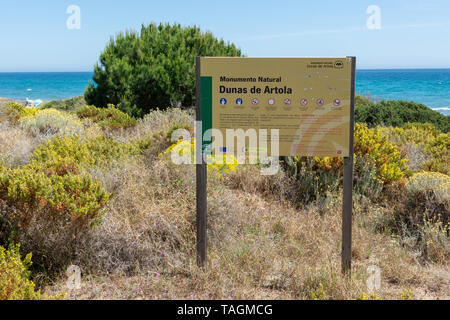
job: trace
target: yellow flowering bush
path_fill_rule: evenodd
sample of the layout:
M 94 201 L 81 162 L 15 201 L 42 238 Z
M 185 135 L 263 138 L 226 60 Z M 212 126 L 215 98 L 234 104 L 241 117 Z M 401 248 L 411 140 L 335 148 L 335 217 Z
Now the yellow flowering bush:
M 27 255 L 22 259 L 19 252 L 20 246 L 15 244 L 14 246 L 7 250 L 0 245 L 0 300 L 60 300 L 64 298 L 65 294 L 62 294 L 54 296 L 48 296 L 41 293 L 40 290 L 35 291 L 35 284 L 29 280 L 30 273 L 28 269 L 31 265 L 31 253 Z
M 167 148 L 164 153 L 160 154 L 160 158 L 166 158 L 175 157 L 181 160 L 184 160 L 183 163 L 187 163 L 196 164 L 196 153 L 195 140 L 193 137 L 190 142 L 185 140 L 181 140 Z M 206 159 L 208 171 L 216 174 L 220 179 L 222 175 L 237 170 L 238 166 L 237 160 L 234 156 L 230 156 L 223 154 L 222 156 L 216 155 L 207 155 Z
M 400 146 L 406 143 L 410 143 L 411 142 L 417 145 L 425 144 L 430 141 L 436 138 L 441 133 L 434 125 L 426 123 L 409 123 L 402 127 L 391 127 L 381 128 L 382 131 L 389 136 L 390 140 L 397 145 Z
M 147 147 L 151 144 L 151 140 L 147 139 L 139 140 L 129 144 L 119 142 L 115 140 L 102 135 L 91 137 L 84 137 L 76 135 L 74 136 L 56 137 L 37 147 L 33 153 L 29 166 L 39 169 L 45 170 L 49 173 L 55 173 L 60 175 L 68 173 L 77 173 L 84 168 L 100 167 L 105 166 L 113 161 L 125 161 L 131 157 L 139 155 L 143 149 Z
M 416 298 L 415 297 L 412 291 L 407 290 L 403 290 L 401 294 L 398 296 L 398 300 L 413 300 Z M 357 300 L 382 300 L 384 299 L 374 293 L 368 294 L 364 292 L 362 294 Z
M 407 159 L 403 159 L 401 152 L 395 145 L 388 140 L 388 136 L 384 135 L 379 128 L 370 129 L 364 124 L 356 124 L 354 136 L 355 174 L 355 190 L 360 193 L 370 196 L 378 196 L 382 189 L 383 185 L 390 184 L 401 179 L 408 172 Z M 326 193 L 335 191 L 340 183 L 343 167 L 343 158 L 339 157 L 314 157 L 310 158 L 304 157 L 286 157 L 283 162 L 285 170 L 289 176 L 294 177 L 297 182 L 299 190 L 305 202 L 318 198 Z
M 12 102 L 7 104 L 5 109 L 4 112 L 8 117 L 10 121 L 14 122 L 18 122 L 22 117 L 31 116 L 35 115 L 40 109 L 38 108 L 30 107 L 26 107 L 21 105 L 17 103 Z
M 445 134 L 441 134 L 435 139 L 429 142 L 425 145 L 423 150 L 430 155 L 424 166 L 424 170 L 439 172 L 446 174 L 450 174 L 450 132 Z
M 373 164 L 377 170 L 377 178 L 385 184 L 400 180 L 404 176 L 408 169 L 407 164 L 408 160 L 403 158 L 400 150 L 393 143 L 389 141 L 388 136 L 383 134 L 380 128 L 369 129 L 365 124 L 355 124 L 355 138 L 354 149 L 356 157 L 363 157 Z
M 427 194 L 433 198 L 433 200 L 446 206 L 450 211 L 450 176 L 444 174 L 433 172 L 424 172 L 426 171 L 414 174 L 411 178 L 407 180 L 406 188 L 407 192 L 413 196 L 415 196 L 418 194 L 423 193 Z
M 55 109 L 42 109 L 34 113 L 20 118 L 19 122 L 22 128 L 35 135 L 43 133 L 48 134 L 53 134 L 69 135 L 82 134 L 84 126 L 78 118 L 68 113 L 59 111 Z
M 99 181 L 95 180 L 90 175 L 75 175 L 69 174 L 61 176 L 57 175 L 48 175 L 28 166 L 18 169 L 0 167 L 0 205 L 7 210 L 1 210 L 1 217 L 14 227 L 14 231 L 20 233 L 26 233 L 28 229 L 34 227 L 39 220 L 49 229 L 40 231 L 49 235 L 53 231 L 57 233 L 64 228 L 70 229 L 75 233 L 94 225 L 100 221 L 102 207 L 107 203 L 110 196 L 104 189 Z
M 136 119 L 116 108 L 111 105 L 107 108 L 98 108 L 94 106 L 87 105 L 81 109 L 77 112 L 77 116 L 81 119 L 89 119 L 95 123 L 96 123 L 103 129 L 113 129 L 134 127 L 136 124 Z
M 440 132 L 437 128 L 430 124 L 421 124 L 413 123 L 405 125 L 403 128 L 392 127 L 384 128 L 382 129 L 398 147 L 402 147 L 407 144 L 412 144 L 426 154 L 426 159 L 421 168 L 428 171 L 440 172 L 446 174 L 450 174 L 450 134 Z
M 355 124 L 354 143 L 354 153 L 356 158 L 362 158 L 370 162 L 376 169 L 376 179 L 385 184 L 400 180 L 404 176 L 407 171 L 407 159 L 403 159 L 400 150 L 394 144 L 389 141 L 388 136 L 384 135 L 379 128 L 370 129 L 364 124 Z M 343 162 L 343 158 L 333 157 L 314 157 L 314 167 L 316 171 L 342 171 Z M 293 157 L 295 162 L 305 161 L 304 158 Z

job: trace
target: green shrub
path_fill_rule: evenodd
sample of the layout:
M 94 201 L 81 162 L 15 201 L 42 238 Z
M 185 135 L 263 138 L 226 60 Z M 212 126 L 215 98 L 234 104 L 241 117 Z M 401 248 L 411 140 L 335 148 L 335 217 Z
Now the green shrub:
M 389 135 L 391 141 L 401 148 L 405 148 L 409 144 L 413 144 L 423 152 L 425 156 L 424 162 L 421 166 L 421 169 L 428 171 L 439 172 L 446 174 L 450 174 L 450 133 L 442 133 L 433 125 L 425 123 L 425 124 L 412 123 L 404 126 L 404 128 L 391 127 L 382 129 L 382 131 Z
M 187 124 L 175 124 L 171 126 L 167 132 L 166 136 L 167 144 L 170 145 L 171 145 L 177 142 L 178 141 L 172 141 L 172 136 L 175 131 L 179 129 L 184 129 L 190 132 L 191 136 L 192 135 L 194 131 L 191 125 Z
M 423 150 L 427 153 L 431 155 L 427 160 L 424 166 L 424 169 L 429 171 L 440 172 L 446 174 L 450 174 L 450 133 L 449 133 L 439 135 L 436 139 L 427 142 L 425 145 Z
M 82 123 L 74 116 L 70 114 L 59 111 L 55 109 L 46 109 L 42 110 L 38 110 L 35 114 L 22 117 L 19 121 L 22 128 L 34 135 L 43 134 L 49 134 L 53 135 L 57 134 L 64 135 L 73 135 L 82 133 L 84 128 Z
M 284 157 L 282 163 L 284 169 L 288 176 L 294 179 L 296 188 L 296 195 L 295 199 L 304 204 L 317 200 L 329 193 L 335 192 L 339 186 L 339 177 L 340 169 L 338 168 L 331 170 L 323 170 L 318 168 L 315 159 L 308 157 Z
M 8 209 L 1 211 L 4 219 L 22 234 L 39 221 L 43 221 L 50 230 L 40 230 L 45 233 L 65 228 L 71 229 L 75 233 L 97 223 L 101 217 L 100 212 L 101 208 L 107 203 L 109 196 L 98 181 L 87 175 L 50 175 L 37 171 L 31 165 L 18 169 L 0 168 L 0 204 Z
M 51 101 L 44 103 L 39 107 L 42 109 L 48 109 L 48 108 L 60 110 L 64 111 L 75 112 L 79 109 L 86 105 L 86 103 L 83 96 L 79 96 L 81 97 L 76 97 L 68 99 L 62 100 L 57 100 Z
M 27 255 L 22 259 L 21 258 L 19 250 L 19 245 L 15 245 L 8 250 L 0 246 L 0 300 L 60 300 L 64 298 L 65 294 L 62 294 L 54 296 L 48 296 L 41 293 L 40 290 L 35 291 L 35 284 L 29 280 L 30 274 L 28 269 L 31 265 L 31 253 Z
M 387 134 L 392 142 L 399 146 L 409 143 L 413 143 L 417 145 L 422 145 L 427 143 L 435 138 L 442 133 L 442 132 L 433 125 L 429 123 L 409 123 L 402 127 L 390 127 L 382 128 L 383 132 Z
M 450 116 L 446 116 L 425 106 L 425 105 L 412 102 L 392 100 L 375 103 L 368 100 L 358 99 L 355 108 L 355 121 L 365 123 L 370 127 L 383 126 L 391 126 L 402 127 L 410 123 L 418 122 L 419 123 L 430 123 L 443 132 L 450 132 Z
M 433 172 L 422 172 L 414 175 L 407 181 L 406 190 L 413 207 L 423 215 L 426 212 L 432 213 L 436 217 L 440 215 L 444 223 L 447 223 L 450 216 L 450 176 L 444 174 Z M 420 217 L 419 221 L 423 219 Z
M 163 25 L 151 24 L 147 26 L 142 25 L 140 33 L 127 31 L 113 38 L 100 56 L 100 62 L 95 66 L 93 79 L 95 83 L 91 83 L 85 92 L 86 103 L 105 108 L 109 104 L 115 105 L 121 110 L 133 116 L 142 116 L 152 110 L 158 108 L 163 109 L 172 106 L 193 106 L 195 99 L 195 56 L 240 56 L 241 52 L 233 45 L 217 39 L 210 33 L 202 33 L 198 27 L 182 27 L 178 24 L 171 25 L 167 24 Z
M 406 192 L 404 204 L 396 213 L 394 217 L 397 229 L 402 230 L 408 230 L 409 234 L 416 238 L 420 249 L 424 258 L 437 262 L 443 262 L 448 261 L 450 254 L 448 250 L 450 243 L 450 176 L 444 174 L 433 172 L 422 172 L 416 174 L 406 181 Z
M 132 127 L 136 125 L 136 119 L 123 112 L 118 109 L 111 106 L 107 108 L 96 108 L 95 106 L 91 106 L 87 105 L 79 110 L 76 115 L 81 119 L 89 119 L 95 123 L 96 123 L 103 129 L 110 129 L 127 128 Z

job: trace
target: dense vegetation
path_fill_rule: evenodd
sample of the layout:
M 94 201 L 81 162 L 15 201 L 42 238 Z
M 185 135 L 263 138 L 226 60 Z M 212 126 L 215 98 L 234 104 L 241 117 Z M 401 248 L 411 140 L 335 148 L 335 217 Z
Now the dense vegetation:
M 178 24 L 170 25 L 162 25 L 151 24 L 142 27 L 140 33 L 132 32 L 121 33 L 112 39 L 100 57 L 99 61 L 94 70 L 93 83 L 86 89 L 85 96 L 87 103 L 100 107 L 105 107 L 109 104 L 115 105 L 121 110 L 135 116 L 141 116 L 156 108 L 162 109 L 173 106 L 193 106 L 195 101 L 195 56 L 240 56 L 241 52 L 233 45 L 217 39 L 210 32 L 204 33 L 197 27 L 182 27 Z
M 441 131 L 446 132 L 450 132 L 450 116 L 445 116 L 438 112 L 431 109 L 424 105 L 413 102 L 392 100 L 385 101 L 385 100 L 375 103 L 369 99 L 359 96 L 356 98 L 355 119 L 358 122 L 362 122 L 367 123 L 370 127 L 379 126 L 392 126 L 401 127 L 409 123 L 430 123 L 437 127 Z
M 55 100 L 44 103 L 40 108 L 44 109 L 46 108 L 50 108 L 59 110 L 70 111 L 76 111 L 80 108 L 85 106 L 86 104 L 84 97 L 80 96 L 81 97 L 74 97 L 69 99 L 61 100 Z
M 325 157 L 304 158 L 296 157 L 284 159 L 283 170 L 273 176 L 260 176 L 260 166 L 240 165 L 232 158 L 224 165 L 218 157 L 208 158 L 210 261 L 215 267 L 200 271 L 195 266 L 195 183 L 193 166 L 180 166 L 173 163 L 173 155 L 185 156 L 193 164 L 195 141 L 171 141 L 176 128 L 192 132 L 194 118 L 190 110 L 171 109 L 164 111 L 154 110 L 141 119 L 133 118 L 114 107 L 74 106 L 75 110 L 31 109 L 12 103 L 0 109 L 0 227 L 0 267 L 9 271 L 0 275 L 0 293 L 4 287 L 10 299 L 61 298 L 60 291 L 66 291 L 64 271 L 69 264 L 79 265 L 84 274 L 106 277 L 105 288 L 85 295 L 101 298 L 118 277 L 122 282 L 115 290 L 117 297 L 172 298 L 178 297 L 211 298 L 250 298 L 265 297 L 323 299 L 337 298 L 376 299 L 380 298 L 411 299 L 415 292 L 442 282 L 442 278 L 425 276 L 430 269 L 444 275 L 448 260 L 450 196 L 449 149 L 450 134 L 429 123 L 403 123 L 401 127 L 357 123 L 355 128 L 354 247 L 355 272 L 350 281 L 340 275 L 339 251 L 342 180 L 342 159 Z M 365 287 L 365 268 L 374 262 L 382 269 L 384 290 L 367 294 Z M 56 287 L 43 286 L 51 291 L 48 296 L 37 291 L 30 279 L 42 286 L 49 281 L 59 283 Z M 443 286 L 436 290 L 436 297 L 447 297 L 448 290 Z M 96 280 L 83 279 L 85 288 L 97 287 Z M 297 264 L 300 255 L 304 263 Z

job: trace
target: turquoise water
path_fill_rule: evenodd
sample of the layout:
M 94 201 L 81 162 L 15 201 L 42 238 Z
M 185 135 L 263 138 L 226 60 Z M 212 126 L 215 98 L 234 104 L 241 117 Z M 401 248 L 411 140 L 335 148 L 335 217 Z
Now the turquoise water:
M 38 72 L 34 73 L 0 73 L 0 97 L 12 98 L 19 100 L 24 100 L 27 98 L 33 100 L 37 99 L 46 100 L 58 100 L 82 95 L 86 86 L 92 78 L 93 74 L 92 72 Z
M 424 104 L 433 109 L 447 115 L 450 115 L 450 69 L 412 69 L 402 70 L 399 69 L 395 70 L 357 70 L 356 92 L 364 95 L 368 94 L 375 99 L 385 99 L 413 101 Z
M 402 70 L 357 70 L 356 92 L 364 95 L 368 94 L 375 99 L 402 99 L 422 103 L 446 115 L 450 115 L 450 69 L 412 69 Z M 65 72 L 63 73 L 0 73 L 0 97 L 5 97 L 23 100 L 27 98 L 32 99 L 50 100 L 61 99 L 82 95 L 86 86 L 92 78 L 93 72 Z

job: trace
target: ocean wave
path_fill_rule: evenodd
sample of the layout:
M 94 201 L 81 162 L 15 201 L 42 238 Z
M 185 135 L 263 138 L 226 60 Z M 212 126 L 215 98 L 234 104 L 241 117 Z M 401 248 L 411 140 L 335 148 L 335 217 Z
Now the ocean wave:
M 432 110 L 439 111 L 450 111 L 450 107 L 443 107 L 439 108 L 432 108 Z

